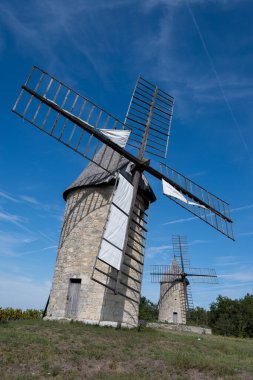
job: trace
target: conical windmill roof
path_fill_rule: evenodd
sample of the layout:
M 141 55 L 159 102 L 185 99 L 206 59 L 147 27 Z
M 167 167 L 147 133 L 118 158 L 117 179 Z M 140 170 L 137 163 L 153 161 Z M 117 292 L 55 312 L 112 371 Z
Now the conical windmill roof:
M 176 258 L 174 257 L 171 264 L 170 263 L 169 271 L 171 271 L 173 273 L 179 273 L 181 271 L 181 267 L 180 267 Z
M 167 270 L 164 274 L 164 275 L 161 282 L 172 282 L 179 278 L 181 273 L 181 268 L 178 263 L 177 259 L 174 257 L 173 261 L 172 261 Z
M 63 196 L 64 200 L 66 200 L 69 193 L 75 189 L 93 186 L 99 186 L 103 184 L 107 184 L 115 182 L 116 172 L 121 171 L 119 172 L 127 178 L 131 179 L 129 166 L 130 162 L 125 158 L 121 156 L 116 152 L 112 149 L 105 145 L 104 145 L 95 156 L 94 159 L 96 162 L 100 163 L 105 167 L 110 169 L 110 173 L 100 167 L 93 162 L 90 162 L 87 166 L 81 173 L 75 181 L 64 191 Z M 147 197 L 150 202 L 154 202 L 156 199 L 155 195 L 145 176 L 142 175 L 139 191 L 143 193 Z

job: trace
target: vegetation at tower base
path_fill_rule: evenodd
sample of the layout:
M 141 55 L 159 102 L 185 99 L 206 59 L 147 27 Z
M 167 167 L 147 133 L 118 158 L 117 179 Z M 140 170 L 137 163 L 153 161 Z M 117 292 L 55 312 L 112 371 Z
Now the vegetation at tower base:
M 197 307 L 187 312 L 187 325 L 205 327 L 210 327 L 209 324 L 209 316 L 210 312 L 206 310 L 202 307 Z
M 197 307 L 188 315 L 187 324 L 211 328 L 214 334 L 226 336 L 233 336 L 243 338 L 253 338 L 253 295 L 247 294 L 242 298 L 233 300 L 227 297 L 221 296 L 221 295 L 217 297 L 216 301 L 211 304 L 209 311 L 201 307 Z M 38 320 L 42 318 L 42 310 L 29 309 L 25 310 L 9 308 L 0 308 L 0 322 L 19 320 Z M 158 318 L 158 306 L 145 297 L 141 297 L 139 313 L 139 320 L 145 320 L 149 322 L 155 322 Z
M 30 309 L 24 310 L 18 309 L 14 309 L 10 307 L 6 308 L 1 308 L 0 306 L 0 322 L 4 321 L 15 320 L 23 320 L 40 319 L 42 318 L 43 310 Z
M 140 300 L 139 311 L 139 320 L 145 320 L 149 322 L 153 322 L 157 321 L 158 317 L 158 305 L 153 303 L 145 297 L 143 295 Z

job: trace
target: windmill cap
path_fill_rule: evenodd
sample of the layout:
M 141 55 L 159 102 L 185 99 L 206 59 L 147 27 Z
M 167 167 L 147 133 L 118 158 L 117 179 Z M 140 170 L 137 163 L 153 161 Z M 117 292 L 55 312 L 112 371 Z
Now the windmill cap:
M 129 167 L 130 162 L 112 149 L 105 145 L 98 151 L 93 160 L 102 164 L 106 168 L 110 169 L 110 173 L 105 170 L 91 161 L 87 166 L 81 173 L 75 181 L 63 192 L 63 197 L 66 202 L 69 193 L 76 189 L 94 186 L 99 186 L 105 184 L 110 184 L 114 183 L 116 177 L 116 173 L 119 171 L 125 177 L 130 180 L 131 176 L 130 172 Z M 152 203 L 157 199 L 146 177 L 143 174 L 140 182 L 139 189 L 140 193 L 147 199 Z

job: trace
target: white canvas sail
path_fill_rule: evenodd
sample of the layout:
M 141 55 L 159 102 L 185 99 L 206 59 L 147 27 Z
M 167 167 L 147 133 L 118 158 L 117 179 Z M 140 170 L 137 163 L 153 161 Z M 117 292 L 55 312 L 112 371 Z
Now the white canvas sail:
M 100 129 L 101 134 L 102 133 L 106 136 L 112 141 L 121 147 L 124 148 L 126 145 L 131 131 L 129 130 L 124 130 L 106 129 Z
M 192 202 L 190 201 L 182 194 L 170 184 L 166 181 L 163 179 L 162 178 L 163 193 L 169 197 L 172 197 L 177 199 L 187 204 L 204 208 L 206 208 L 205 206 L 198 203 Z
M 123 248 L 127 232 L 127 228 L 128 220 L 133 194 L 133 188 L 132 184 L 128 181 L 119 173 L 119 178 L 117 188 L 113 196 L 111 207 L 108 220 L 106 226 L 101 245 L 98 257 L 99 258 L 111 266 L 119 270 L 121 262 Z

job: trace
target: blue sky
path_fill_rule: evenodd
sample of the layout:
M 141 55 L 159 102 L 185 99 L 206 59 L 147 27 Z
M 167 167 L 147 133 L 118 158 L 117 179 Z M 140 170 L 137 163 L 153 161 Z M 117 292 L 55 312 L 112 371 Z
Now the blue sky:
M 214 267 L 220 277 L 219 286 L 192 286 L 194 304 L 207 307 L 220 294 L 235 298 L 243 296 L 247 292 L 252 293 L 253 275 L 252 245 L 253 239 L 253 161 L 252 98 L 253 78 L 252 61 L 253 3 L 246 0 L 119 0 L 97 1 L 76 0 L 70 1 L 29 0 L 25 2 L 2 0 L 0 4 L 0 71 L 1 81 L 0 104 L 1 135 L 0 154 L 0 306 L 23 307 L 44 307 L 50 288 L 64 208 L 62 193 L 82 170 L 86 163 L 81 157 L 21 120 L 11 110 L 20 88 L 34 63 L 50 72 L 99 104 L 119 118 L 124 118 L 137 76 L 141 74 L 148 80 L 155 83 L 176 98 L 167 163 L 230 203 L 234 222 L 236 242 L 231 241 L 163 196 L 159 181 L 151 181 L 158 200 L 151 208 L 149 234 L 143 284 L 143 295 L 156 302 L 159 296 L 159 287 L 150 283 L 149 273 L 151 264 L 167 264 L 171 259 L 171 234 L 188 235 L 192 267 Z

